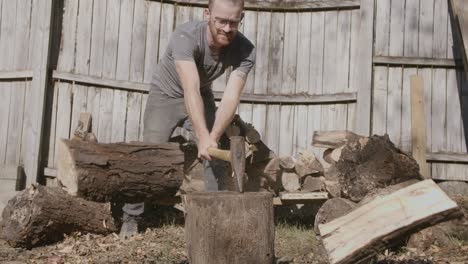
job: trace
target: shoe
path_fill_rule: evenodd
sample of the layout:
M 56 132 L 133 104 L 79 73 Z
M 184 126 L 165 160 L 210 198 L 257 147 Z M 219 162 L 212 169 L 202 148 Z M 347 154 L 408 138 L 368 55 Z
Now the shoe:
M 123 217 L 123 221 L 119 236 L 120 236 L 121 239 L 128 239 L 138 233 L 138 219 L 139 217 L 131 215 L 124 213 Z

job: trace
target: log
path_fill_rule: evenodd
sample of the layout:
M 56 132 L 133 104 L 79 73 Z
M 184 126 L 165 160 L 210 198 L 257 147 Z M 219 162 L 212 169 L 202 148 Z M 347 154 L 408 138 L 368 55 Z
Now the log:
M 314 231 L 319 235 L 319 230 L 318 226 L 329 222 L 333 220 L 346 214 L 356 207 L 356 203 L 346 199 L 340 198 L 333 198 L 326 201 L 320 208 L 317 213 L 315 217 L 314 224 Z
M 317 191 L 321 191 L 325 190 L 325 179 L 323 176 L 319 177 L 306 176 L 304 179 L 304 181 L 301 188 L 302 191 L 312 192 Z
M 299 178 L 297 174 L 295 173 L 287 172 L 283 172 L 282 176 L 281 177 L 281 182 L 284 189 L 285 190 L 289 192 L 293 192 L 298 191 L 301 187 Z
M 296 164 L 296 160 L 294 157 L 290 156 L 284 156 L 280 157 L 280 167 L 284 170 L 289 172 L 293 172 Z
M 341 147 L 334 149 L 328 149 L 324 151 L 323 158 L 326 162 L 330 164 L 334 164 L 338 162 L 340 158 L 342 150 L 344 146 L 341 146 Z
M 331 148 L 338 148 L 342 146 L 351 141 L 354 141 L 362 137 L 350 131 L 315 131 L 313 135 L 312 145 L 316 147 Z
M 300 154 L 294 167 L 296 174 L 301 178 L 302 178 L 308 175 L 315 175 L 313 176 L 323 175 L 324 171 L 324 169 L 322 165 L 311 151 L 302 151 Z
M 330 222 L 318 226 L 330 263 L 361 263 L 370 259 L 377 253 L 393 245 L 400 239 L 429 226 L 448 220 L 459 217 L 463 215 L 456 203 L 452 200 L 431 180 L 424 180 L 401 189 L 383 197 L 378 197 L 374 200 L 353 210 L 349 213 Z
M 245 138 L 248 143 L 255 144 L 261 141 L 261 137 L 259 132 L 250 124 L 245 122 L 241 119 L 239 115 L 236 114 L 233 119 L 232 123 L 240 129 L 241 135 L 245 136 Z
M 256 193 L 210 192 L 208 193 L 191 193 L 183 196 L 186 211 L 185 220 L 185 236 L 187 245 L 188 261 L 192 264 L 244 263 L 272 264 L 274 260 L 274 227 L 272 193 Z
M 118 231 L 110 211 L 109 204 L 105 204 L 88 201 L 71 196 L 59 188 L 55 188 L 38 185 L 34 185 L 18 193 L 18 194 L 9 201 L 2 214 L 3 219 L 2 223 L 1 234 L 2 238 L 8 242 L 8 244 L 14 247 L 21 247 L 30 248 L 58 241 L 62 239 L 65 234 L 69 234 L 76 231 L 86 232 L 90 232 L 98 234 L 107 234 Z
M 344 198 L 348 198 L 355 202 L 362 200 L 366 195 L 374 190 L 397 184 L 408 180 L 417 179 L 421 179 L 417 162 L 412 158 L 394 146 L 387 135 L 381 136 L 374 135 L 367 140 L 357 140 L 349 142 L 343 148 L 340 159 L 335 165 L 341 188 L 341 193 Z
M 156 144 L 132 143 L 118 143 L 106 144 L 83 142 L 62 139 L 58 142 L 59 148 L 57 178 L 69 194 L 100 202 L 140 202 L 146 200 L 163 203 L 170 203 L 175 201 L 174 197 L 182 183 L 184 176 L 184 154 L 179 148 L 179 144 L 175 143 Z

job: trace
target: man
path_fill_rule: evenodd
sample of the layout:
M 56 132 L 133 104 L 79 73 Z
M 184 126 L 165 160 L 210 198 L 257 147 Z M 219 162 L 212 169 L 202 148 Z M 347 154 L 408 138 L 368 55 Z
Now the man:
M 198 141 L 198 157 L 205 161 L 205 183 L 207 191 L 218 191 L 215 165 L 208 152 L 208 148 L 218 146 L 218 141 L 233 117 L 238 106 L 241 94 L 249 72 L 255 63 L 255 48 L 247 38 L 238 32 L 243 16 L 244 0 L 209 0 L 209 5 L 204 14 L 207 21 L 201 21 L 189 22 L 179 26 L 173 33 L 165 53 L 156 68 L 153 78 L 144 116 L 144 141 L 155 143 L 167 142 L 176 125 L 181 125 L 194 132 Z M 121 236 L 125 237 L 137 233 L 136 217 L 143 212 L 143 204 L 126 204 L 123 209 L 124 213 L 124 223 L 121 230 Z M 220 104 L 217 110 L 216 109 L 211 87 L 212 82 L 221 75 L 229 67 L 233 67 Z

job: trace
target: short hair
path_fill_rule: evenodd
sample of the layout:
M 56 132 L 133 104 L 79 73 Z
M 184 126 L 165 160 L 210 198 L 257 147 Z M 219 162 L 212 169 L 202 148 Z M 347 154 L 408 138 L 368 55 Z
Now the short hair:
M 243 10 L 244 6 L 244 0 L 209 0 L 208 3 L 208 8 L 211 10 L 215 1 L 228 1 L 235 5 L 238 5 L 242 7 Z

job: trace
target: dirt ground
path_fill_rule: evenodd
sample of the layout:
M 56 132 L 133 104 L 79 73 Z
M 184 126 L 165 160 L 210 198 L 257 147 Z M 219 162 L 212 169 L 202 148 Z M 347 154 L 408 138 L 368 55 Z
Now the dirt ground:
M 155 207 L 145 216 L 145 225 L 142 232 L 137 236 L 125 241 L 120 240 L 117 234 L 113 234 L 105 236 L 90 234 L 72 234 L 59 243 L 27 250 L 9 247 L 5 241 L 0 240 L 0 263 L 162 263 L 174 263 L 178 264 L 187 263 L 187 257 L 185 253 L 185 246 L 182 214 L 175 209 Z M 414 244 L 410 244 L 415 247 L 402 246 L 383 252 L 369 263 L 389 264 L 398 263 L 444 263 L 457 264 L 468 263 L 468 198 L 458 198 L 457 202 L 464 209 L 465 218 L 441 224 L 431 229 L 430 235 L 419 237 Z M 311 225 L 314 221 L 291 221 L 286 218 L 277 217 L 275 247 L 277 263 L 327 263 L 325 255 Z

